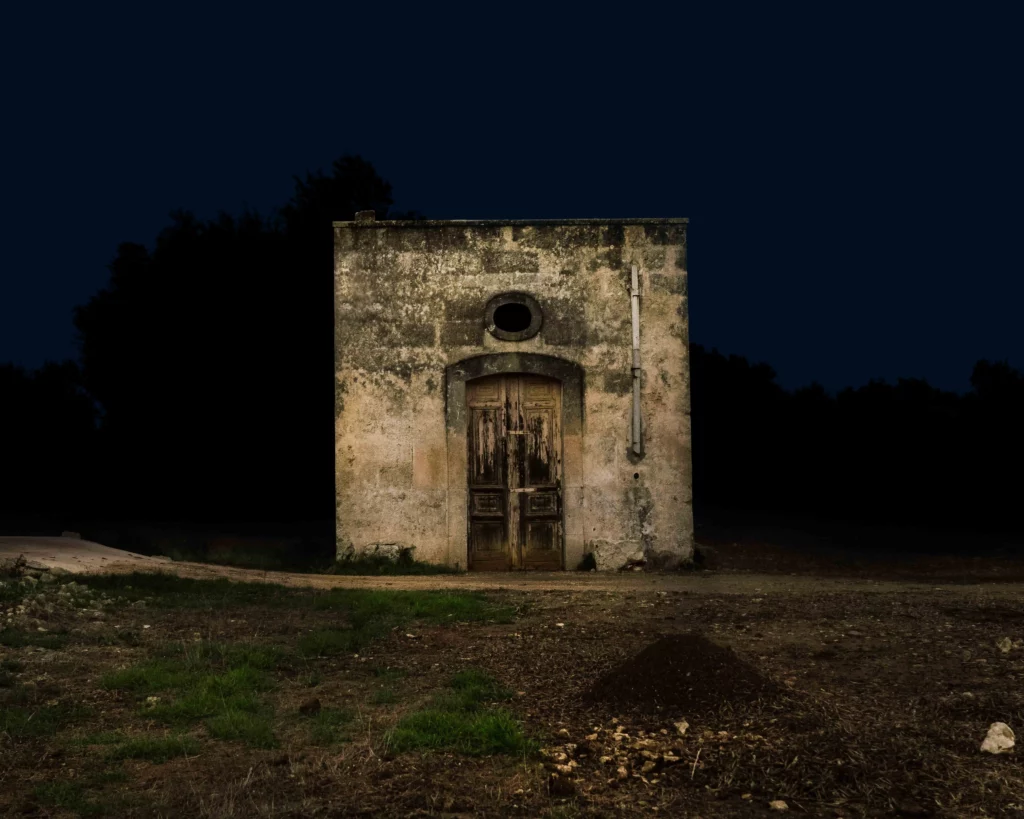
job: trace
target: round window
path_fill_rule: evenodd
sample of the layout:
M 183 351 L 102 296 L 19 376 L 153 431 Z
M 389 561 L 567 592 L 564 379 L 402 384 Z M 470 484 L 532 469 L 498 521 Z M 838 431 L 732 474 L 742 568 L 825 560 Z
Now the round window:
M 491 299 L 487 306 L 486 321 L 488 331 L 497 338 L 509 341 L 520 341 L 533 337 L 539 332 L 542 322 L 542 312 L 536 300 L 524 293 L 505 293 Z

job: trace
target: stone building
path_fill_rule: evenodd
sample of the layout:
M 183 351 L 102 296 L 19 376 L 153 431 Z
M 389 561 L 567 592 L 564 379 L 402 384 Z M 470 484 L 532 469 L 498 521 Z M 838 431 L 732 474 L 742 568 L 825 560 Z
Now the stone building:
M 338 554 L 415 547 L 415 558 L 472 570 L 575 569 L 591 553 L 599 569 L 643 562 L 648 566 L 672 566 L 692 557 L 691 471 L 685 219 L 514 221 L 375 221 L 369 211 L 352 222 L 335 223 L 336 519 Z

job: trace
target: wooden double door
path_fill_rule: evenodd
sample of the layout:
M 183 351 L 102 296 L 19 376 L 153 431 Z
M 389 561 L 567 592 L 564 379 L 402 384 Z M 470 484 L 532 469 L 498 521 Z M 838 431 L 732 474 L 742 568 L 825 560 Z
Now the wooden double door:
M 561 384 L 557 380 L 537 376 L 512 374 L 484 377 L 467 382 L 468 432 L 468 569 L 494 571 L 516 569 L 557 570 L 563 568 L 561 404 Z

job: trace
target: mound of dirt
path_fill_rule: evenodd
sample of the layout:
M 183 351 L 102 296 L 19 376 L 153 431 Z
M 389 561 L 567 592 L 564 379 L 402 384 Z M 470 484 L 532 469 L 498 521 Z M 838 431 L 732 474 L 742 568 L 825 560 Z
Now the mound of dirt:
M 612 704 L 626 710 L 648 713 L 666 711 L 689 717 L 713 713 L 728 705 L 735 711 L 760 700 L 768 699 L 779 689 L 730 649 L 717 645 L 700 635 L 688 634 L 662 637 L 635 656 L 600 678 L 589 691 L 587 697 L 590 701 Z

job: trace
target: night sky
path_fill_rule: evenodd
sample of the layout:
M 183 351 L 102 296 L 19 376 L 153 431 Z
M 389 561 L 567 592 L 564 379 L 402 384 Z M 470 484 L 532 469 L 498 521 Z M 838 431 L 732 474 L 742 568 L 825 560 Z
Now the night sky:
M 70 311 L 107 282 L 106 266 L 121 241 L 151 242 L 173 208 L 184 207 L 204 216 L 250 207 L 266 212 L 288 200 L 294 175 L 324 167 L 343 153 L 361 153 L 393 184 L 397 204 L 434 218 L 689 217 L 692 341 L 771 363 L 786 388 L 817 380 L 831 390 L 873 378 L 923 377 L 942 388 L 964 390 L 977 358 L 1005 359 L 1024 369 L 1024 281 L 1020 238 L 1024 189 L 1020 18 L 970 5 L 820 4 L 811 5 L 587 6 L 561 13 L 555 5 L 375 6 L 380 11 L 322 8 L 135 4 L 116 10 L 26 3 L 3 14 L 5 168 L 1 193 L 0 358 L 28 366 L 76 355 Z

